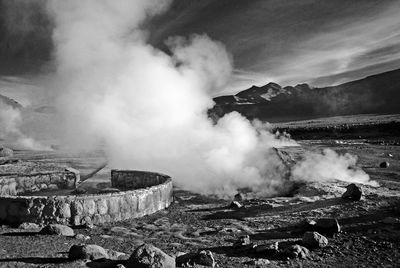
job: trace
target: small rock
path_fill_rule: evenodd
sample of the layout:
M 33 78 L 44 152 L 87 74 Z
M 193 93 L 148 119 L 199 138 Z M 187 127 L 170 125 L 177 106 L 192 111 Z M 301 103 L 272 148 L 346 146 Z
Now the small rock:
M 393 154 L 389 153 L 388 152 L 388 156 L 392 158 L 393 156 Z
M 327 246 L 328 244 L 328 239 L 322 235 L 317 232 L 306 232 L 303 237 L 302 239 L 302 243 L 306 246 L 310 247 L 311 248 L 322 248 Z
M 238 202 L 243 201 L 243 199 L 244 199 L 242 194 L 241 193 L 237 193 L 234 197 L 234 201 L 240 201 Z
M 245 264 L 250 265 L 256 268 L 260 268 L 269 266 L 270 262 L 268 259 L 255 259 L 257 260 L 252 260 L 245 263 Z
M 108 239 L 112 238 L 112 236 L 108 235 L 100 235 L 101 238 Z
M 37 224 L 36 223 L 24 222 L 25 223 L 21 223 L 18 228 L 20 229 L 27 230 L 36 230 L 40 229 L 40 226 Z
M 119 268 L 125 268 L 127 267 L 122 264 L 118 264 L 114 267 Z
M 49 235 L 72 236 L 74 236 L 74 232 L 73 229 L 65 225 L 59 224 L 50 224 L 48 225 L 47 225 L 41 229 L 40 234 Z
M 58 190 L 58 186 L 55 184 L 50 184 L 46 187 L 49 187 L 46 189 L 51 190 Z
M 290 258 L 299 258 L 304 259 L 308 257 L 309 255 L 309 250 L 306 248 L 302 246 L 295 244 L 296 245 L 291 245 L 284 249 L 283 252 L 284 255 Z
M 390 164 L 388 163 L 390 162 L 383 161 L 385 162 L 381 162 L 379 166 L 381 168 L 388 168 Z
M 355 201 L 359 201 L 361 199 L 362 193 L 361 189 L 358 187 L 353 183 L 346 187 L 347 189 L 345 193 L 343 193 L 342 198 L 342 199 L 346 199 Z
M 40 189 L 42 190 L 46 190 L 48 188 L 47 184 L 43 184 L 45 183 L 41 184 L 40 185 Z
M 110 249 L 106 249 L 107 253 L 109 257 L 108 258 L 112 260 L 128 260 L 130 256 L 125 253 L 116 251 Z
M 272 244 L 262 245 L 257 245 L 255 248 L 255 252 L 257 253 L 261 253 L 267 255 L 273 255 L 278 253 L 279 251 L 279 244 L 280 243 L 276 242 Z
M 237 201 L 232 201 L 232 202 L 229 206 L 229 208 L 238 209 L 242 208 L 243 206 L 242 204 Z
M 68 254 L 68 258 L 72 260 L 82 259 L 87 260 L 108 259 L 109 257 L 106 250 L 100 246 L 92 244 L 88 245 L 73 245 L 70 249 Z
M 250 240 L 250 237 L 248 235 L 240 237 L 237 241 L 234 242 L 233 247 L 238 247 L 247 246 L 252 244 Z
M 328 234 L 332 235 L 336 233 L 340 233 L 341 232 L 341 228 L 337 219 L 331 218 L 321 218 L 323 219 L 318 219 L 315 224 L 314 230 L 320 233 L 324 234 Z
M 212 253 L 209 251 L 204 250 L 197 253 L 190 253 L 180 256 L 176 258 L 176 263 L 177 267 L 190 267 L 199 265 L 211 267 L 215 267 L 216 263 Z
M 127 268 L 156 268 L 160 267 L 165 268 L 175 268 L 175 258 L 168 255 L 158 248 L 153 246 L 149 244 L 144 244 L 135 249 L 135 250 L 132 254 L 127 262 Z
M 88 236 L 81 234 L 76 234 L 75 237 L 76 239 L 83 240 L 89 240 L 90 238 L 90 236 Z

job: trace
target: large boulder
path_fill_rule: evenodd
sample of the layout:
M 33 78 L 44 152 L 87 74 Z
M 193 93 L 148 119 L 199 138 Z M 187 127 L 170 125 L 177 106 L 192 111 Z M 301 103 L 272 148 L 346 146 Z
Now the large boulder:
M 109 256 L 106 250 L 100 246 L 92 244 L 88 244 L 90 245 L 73 245 L 70 249 L 68 255 L 69 259 L 74 260 L 80 259 L 87 260 L 107 259 L 110 257 Z
M 317 232 L 306 232 L 303 236 L 302 241 L 303 245 L 304 245 L 311 248 L 322 248 L 327 246 L 328 244 L 328 239 L 322 235 Z
M 163 252 L 162 250 L 152 245 L 148 244 L 144 244 L 135 249 L 135 250 L 132 254 L 127 262 L 126 267 L 129 268 L 176 268 L 175 262 L 175 258 L 172 257 Z
M 358 201 L 361 199 L 362 193 L 361 189 L 358 187 L 353 183 L 349 185 L 345 188 L 347 189 L 345 193 L 342 195 L 342 199 L 345 199 L 354 201 Z
M 41 229 L 40 234 L 49 235 L 72 236 L 74 236 L 75 235 L 73 229 L 65 225 L 59 224 L 50 224 L 48 225 L 47 225 Z

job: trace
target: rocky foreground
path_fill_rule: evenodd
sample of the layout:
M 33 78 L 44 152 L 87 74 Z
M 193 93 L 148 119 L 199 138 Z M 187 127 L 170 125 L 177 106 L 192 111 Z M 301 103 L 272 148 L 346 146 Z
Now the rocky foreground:
M 400 180 L 400 150 L 395 146 L 337 144 L 334 149 L 341 152 L 350 151 L 360 156 L 361 165 L 380 186 L 352 185 L 346 182 L 310 183 L 301 184 L 291 196 L 283 197 L 251 199 L 241 195 L 232 196 L 232 200 L 222 200 L 175 189 L 175 201 L 169 209 L 139 219 L 98 225 L 88 225 L 73 229 L 62 225 L 39 226 L 35 224 L 25 223 L 19 226 L 2 225 L 0 229 L 0 267 L 222 267 L 394 267 L 399 265 L 400 247 Z M 304 144 L 302 146 L 324 147 L 324 145 Z M 390 164 L 380 166 L 384 162 Z

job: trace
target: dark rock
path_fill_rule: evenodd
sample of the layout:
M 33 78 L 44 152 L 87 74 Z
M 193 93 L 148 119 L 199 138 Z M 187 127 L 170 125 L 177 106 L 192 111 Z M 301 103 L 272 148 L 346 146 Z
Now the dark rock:
M 333 235 L 333 234 L 341 232 L 341 228 L 337 219 L 331 218 L 321 218 L 323 219 L 318 219 L 315 224 L 313 230 L 318 232 L 321 234 L 326 234 Z
M 379 167 L 382 168 L 388 168 L 390 164 L 388 164 L 390 163 L 385 161 L 381 163 L 380 163 Z
M 328 244 L 328 239 L 322 235 L 317 232 L 306 232 L 303 236 L 302 241 L 303 245 L 304 245 L 311 248 L 322 248 L 327 246 Z
M 149 244 L 144 244 L 135 249 L 135 250 L 132 254 L 127 262 L 126 268 L 175 268 L 175 259 L 165 253 L 161 250 Z
M 49 235 L 71 236 L 74 236 L 74 232 L 73 229 L 65 225 L 59 224 L 49 224 L 41 229 L 40 234 Z
M 100 246 L 92 244 L 90 245 L 73 245 L 70 249 L 68 254 L 68 258 L 72 260 L 82 259 L 87 260 L 89 260 L 108 259 L 109 257 L 106 250 Z
M 240 201 L 238 202 L 243 201 L 243 199 L 244 199 L 242 194 L 241 193 L 237 193 L 234 197 L 234 201 Z
M 361 199 L 362 193 L 361 189 L 358 187 L 353 183 L 345 187 L 347 188 L 346 192 L 342 195 L 342 199 L 346 199 L 354 201 L 358 201 Z
M 176 258 L 176 263 L 178 267 L 189 267 L 199 265 L 211 267 L 215 267 L 216 263 L 212 253 L 209 251 L 204 250 L 197 253 L 190 253 L 183 255 L 180 256 Z
M 232 201 L 232 202 L 229 206 L 229 208 L 238 209 L 243 207 L 243 205 L 237 201 Z
M 299 258 L 304 259 L 308 257 L 309 255 L 309 250 L 306 248 L 302 246 L 295 244 L 296 245 L 291 245 L 284 249 L 283 252 L 284 255 L 290 258 Z

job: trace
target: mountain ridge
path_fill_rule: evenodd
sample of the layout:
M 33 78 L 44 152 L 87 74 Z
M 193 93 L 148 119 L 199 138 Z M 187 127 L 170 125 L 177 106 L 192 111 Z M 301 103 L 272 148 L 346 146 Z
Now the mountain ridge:
M 400 69 L 390 71 L 368 76 L 364 78 L 329 87 L 313 87 L 307 84 L 299 84 L 295 86 L 287 86 L 283 87 L 278 84 L 272 82 L 260 87 L 253 86 L 234 95 L 225 95 L 214 98 L 215 106 L 210 110 L 210 114 L 214 117 L 220 117 L 229 112 L 236 111 L 250 119 L 259 119 L 264 121 L 277 122 L 292 121 L 306 119 L 310 119 L 323 116 L 333 116 L 374 113 L 379 114 L 400 113 L 400 105 L 397 104 L 400 99 Z

